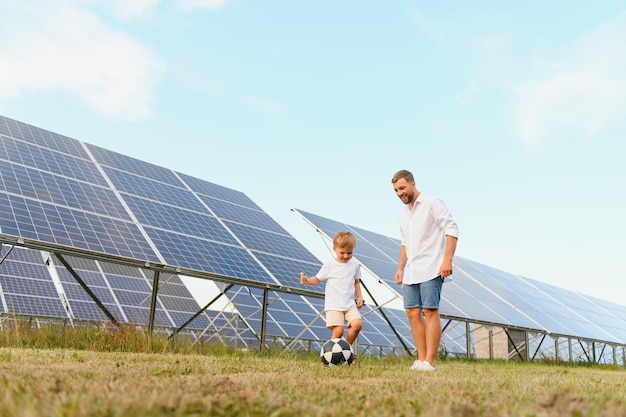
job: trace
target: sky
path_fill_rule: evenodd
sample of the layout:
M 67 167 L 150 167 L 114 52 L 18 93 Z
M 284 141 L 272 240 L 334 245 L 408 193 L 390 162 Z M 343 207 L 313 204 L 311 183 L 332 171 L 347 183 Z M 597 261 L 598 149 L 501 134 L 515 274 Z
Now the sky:
M 243 192 L 323 261 L 332 255 L 314 229 L 290 208 L 295 208 L 399 239 L 398 215 L 402 206 L 389 180 L 399 168 L 413 171 L 419 191 L 443 199 L 461 230 L 456 255 L 515 274 L 626 305 L 625 213 L 626 97 L 626 6 L 620 1 L 431 2 L 414 0 L 386 1 L 98 0 L 0 0 L 0 113 L 4 116 Z

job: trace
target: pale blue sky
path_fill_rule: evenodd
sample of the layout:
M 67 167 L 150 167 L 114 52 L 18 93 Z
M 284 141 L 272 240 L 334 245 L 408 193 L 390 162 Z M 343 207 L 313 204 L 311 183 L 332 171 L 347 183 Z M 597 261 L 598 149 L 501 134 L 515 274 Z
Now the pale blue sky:
M 313 229 L 289 209 L 293 207 L 398 238 L 397 214 L 402 205 L 393 192 L 389 179 L 397 169 L 411 169 L 421 192 L 443 198 L 461 227 L 457 255 L 491 266 L 626 305 L 625 193 L 626 117 L 626 6 L 621 2 L 544 2 L 319 1 L 163 0 L 0 0 L 0 114 L 244 192 L 323 260 L 330 256 Z

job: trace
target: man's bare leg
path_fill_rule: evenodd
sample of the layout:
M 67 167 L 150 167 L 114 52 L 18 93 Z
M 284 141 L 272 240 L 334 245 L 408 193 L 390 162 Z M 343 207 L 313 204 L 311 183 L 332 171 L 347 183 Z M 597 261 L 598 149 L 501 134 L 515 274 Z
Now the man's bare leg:
M 426 338 L 426 326 L 424 320 L 422 316 L 422 308 L 408 308 L 406 311 L 411 329 L 411 332 L 413 337 L 419 360 L 422 361 L 426 360 L 427 349 Z
M 438 310 L 436 309 L 424 309 L 424 314 L 426 319 L 425 328 L 425 360 L 434 366 L 441 338 L 441 323 Z

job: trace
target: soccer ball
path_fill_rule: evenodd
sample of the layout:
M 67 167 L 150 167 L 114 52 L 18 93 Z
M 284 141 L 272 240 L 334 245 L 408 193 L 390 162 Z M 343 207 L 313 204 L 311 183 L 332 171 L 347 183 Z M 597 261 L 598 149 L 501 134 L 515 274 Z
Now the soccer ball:
M 327 366 L 332 365 L 336 366 L 346 364 L 350 365 L 353 361 L 354 357 L 353 351 L 351 346 L 344 338 L 333 338 L 325 342 L 320 351 L 320 357 L 323 364 Z

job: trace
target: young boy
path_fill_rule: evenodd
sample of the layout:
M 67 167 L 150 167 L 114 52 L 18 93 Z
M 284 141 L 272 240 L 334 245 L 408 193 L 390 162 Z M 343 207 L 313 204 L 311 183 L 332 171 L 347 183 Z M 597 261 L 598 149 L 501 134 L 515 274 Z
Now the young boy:
M 362 327 L 362 321 L 358 308 L 362 308 L 363 302 L 360 284 L 361 274 L 360 264 L 352 258 L 356 242 L 355 236 L 351 232 L 341 231 L 336 233 L 333 240 L 333 250 L 337 257 L 323 264 L 316 276 L 306 277 L 302 271 L 300 275 L 301 284 L 316 285 L 326 280 L 324 310 L 326 314 L 326 327 L 332 330 L 332 338 L 342 338 L 344 333 L 345 324 L 348 324 L 347 342 L 351 344 L 355 341 Z

